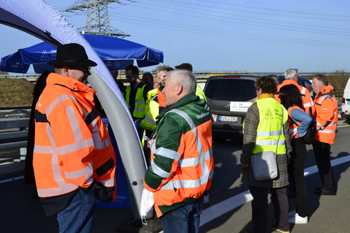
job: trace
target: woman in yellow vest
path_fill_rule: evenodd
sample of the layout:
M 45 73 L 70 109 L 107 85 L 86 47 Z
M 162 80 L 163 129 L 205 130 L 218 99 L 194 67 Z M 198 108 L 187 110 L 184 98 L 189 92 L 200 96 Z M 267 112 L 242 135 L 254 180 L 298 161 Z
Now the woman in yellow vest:
M 244 232 L 265 233 L 267 229 L 268 195 L 270 189 L 272 203 L 274 207 L 274 216 L 277 222 L 269 228 L 279 232 L 290 232 L 288 220 L 288 199 L 286 193 L 286 188 L 288 184 L 287 155 L 291 150 L 289 139 L 288 115 L 287 110 L 274 99 L 274 95 L 277 89 L 277 80 L 275 76 L 265 76 L 257 79 L 255 86 L 258 98 L 248 109 L 244 124 L 244 135 L 241 159 L 242 171 L 242 182 L 249 185 L 249 190 L 253 197 L 252 206 L 252 215 L 253 229 Z M 278 177 L 272 180 L 257 181 L 254 177 L 251 163 L 251 155 L 265 151 L 277 151 Z M 283 130 L 280 128 L 283 122 Z

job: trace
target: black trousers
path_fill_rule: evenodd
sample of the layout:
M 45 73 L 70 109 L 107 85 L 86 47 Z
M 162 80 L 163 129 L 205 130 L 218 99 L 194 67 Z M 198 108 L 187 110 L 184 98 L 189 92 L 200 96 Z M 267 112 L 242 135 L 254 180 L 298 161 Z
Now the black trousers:
M 295 187 L 296 195 L 296 202 L 297 206 L 296 209 L 297 213 L 302 217 L 307 216 L 307 210 L 309 195 L 307 187 L 305 183 L 304 174 L 304 162 L 306 158 L 307 154 L 306 147 L 301 138 L 295 138 L 291 141 L 292 149 L 291 156 L 288 167 L 288 170 L 291 184 Z
M 289 231 L 288 214 L 288 200 L 286 192 L 286 187 L 280 188 L 273 188 L 261 187 L 249 186 L 250 192 L 254 199 L 251 204 L 252 208 L 252 215 L 253 229 L 254 233 L 266 233 L 267 228 L 268 214 L 268 189 L 270 189 L 271 197 L 271 201 L 273 205 L 274 209 L 274 216 L 276 220 L 276 224 L 274 226 L 281 230 L 285 231 Z
M 319 172 L 320 177 L 323 185 L 323 189 L 329 191 L 336 191 L 336 184 L 334 178 L 330 161 L 330 144 L 325 143 L 318 141 L 314 141 L 313 146 L 315 157 L 316 162 Z

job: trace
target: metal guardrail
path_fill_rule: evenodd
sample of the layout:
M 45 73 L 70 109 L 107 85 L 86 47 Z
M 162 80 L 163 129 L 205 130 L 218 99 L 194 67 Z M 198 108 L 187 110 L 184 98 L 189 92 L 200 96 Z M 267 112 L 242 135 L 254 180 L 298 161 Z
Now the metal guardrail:
M 0 151 L 7 150 L 22 148 L 27 146 L 28 132 L 29 122 L 29 118 L 25 119 L 3 120 L 0 121 Z
M 9 106 L 7 107 L 0 107 L 0 110 L 5 110 L 20 109 L 31 109 L 31 106 Z

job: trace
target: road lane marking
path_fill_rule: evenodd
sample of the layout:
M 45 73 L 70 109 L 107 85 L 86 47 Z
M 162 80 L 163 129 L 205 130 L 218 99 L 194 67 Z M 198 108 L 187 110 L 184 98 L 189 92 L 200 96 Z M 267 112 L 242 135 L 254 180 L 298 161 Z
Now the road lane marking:
M 25 176 L 21 176 L 12 178 L 8 179 L 2 180 L 1 179 L 0 184 L 3 183 L 4 183 L 17 180 L 25 178 L 23 177 Z
M 201 226 L 207 223 L 236 208 L 243 205 L 248 202 L 252 200 L 253 198 L 250 193 L 248 189 L 247 191 L 241 193 L 226 200 L 214 205 L 204 209 L 201 215 L 200 222 L 200 226 Z M 350 155 L 331 160 L 331 163 L 332 167 L 341 164 L 345 163 L 350 161 Z M 317 166 L 315 165 L 304 169 L 304 176 L 308 176 L 314 174 L 318 172 Z
M 337 126 L 337 128 L 350 127 L 350 125 L 344 125 L 342 126 Z
M 252 200 L 253 198 L 248 190 L 223 201 L 219 203 L 204 209 L 201 215 L 200 222 L 200 227 L 211 221 L 238 207 L 243 205 L 248 202 Z M 350 161 L 350 155 L 331 160 L 332 167 L 345 163 Z M 315 165 L 304 169 L 304 177 L 314 174 L 318 172 L 317 166 Z M 12 178 L 0 181 L 0 184 L 17 180 L 25 178 L 23 176 L 22 176 Z

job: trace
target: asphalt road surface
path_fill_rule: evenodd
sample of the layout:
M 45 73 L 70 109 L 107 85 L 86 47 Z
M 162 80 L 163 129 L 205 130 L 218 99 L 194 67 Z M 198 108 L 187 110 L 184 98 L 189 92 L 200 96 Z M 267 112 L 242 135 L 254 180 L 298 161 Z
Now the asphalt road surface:
M 250 195 L 247 191 L 248 187 L 240 182 L 240 159 L 242 140 L 228 140 L 223 143 L 214 143 L 214 149 L 215 170 L 212 187 L 209 193 L 209 203 L 205 204 L 205 208 L 201 217 L 201 225 L 200 232 L 221 233 L 230 232 L 235 233 L 251 227 L 251 214 Z M 312 147 L 308 145 L 308 156 L 305 163 L 306 181 L 309 191 L 309 206 L 308 211 L 309 223 L 301 225 L 291 225 L 291 232 L 303 233 L 324 232 L 331 233 L 350 232 L 350 222 L 349 218 L 350 212 L 350 173 L 348 169 L 350 165 L 349 146 L 349 140 L 350 126 L 340 119 L 335 145 L 331 146 L 332 160 L 338 164 L 332 167 L 338 187 L 337 196 L 318 196 L 313 193 L 315 186 L 320 185 L 321 181 L 315 167 L 315 161 Z M 38 200 L 33 200 L 34 187 L 23 184 L 23 178 L 18 180 L 6 182 L 0 180 L 0 233 L 32 232 L 39 233 L 58 232 L 58 227 L 55 217 L 46 217 Z M 92 233 L 104 233 L 115 232 L 116 227 L 133 217 L 132 210 L 110 209 L 97 208 L 95 215 Z M 269 224 L 273 224 L 272 207 L 270 203 Z M 290 199 L 290 210 L 295 208 L 295 199 Z

